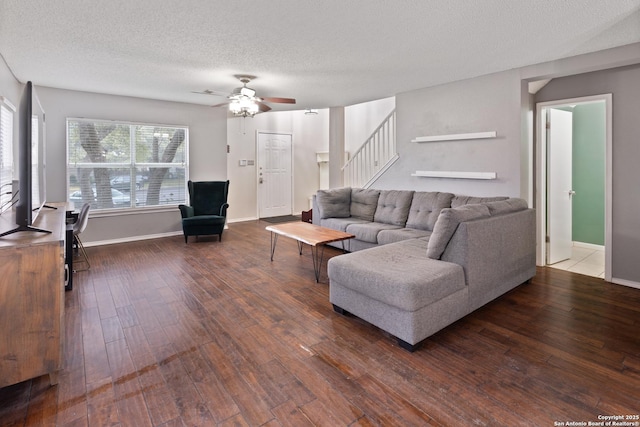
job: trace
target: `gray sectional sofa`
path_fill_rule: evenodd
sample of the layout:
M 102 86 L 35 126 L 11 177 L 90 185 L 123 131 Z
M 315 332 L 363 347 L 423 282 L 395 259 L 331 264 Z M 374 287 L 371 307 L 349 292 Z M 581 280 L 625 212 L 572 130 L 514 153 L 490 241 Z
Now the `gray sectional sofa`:
M 351 253 L 329 259 L 330 300 L 336 311 L 344 314 L 351 313 L 395 336 L 403 348 L 413 352 L 424 339 L 529 279 L 535 275 L 535 214 L 522 199 L 502 197 L 469 197 L 440 192 L 340 188 L 318 191 L 313 201 L 313 223 L 351 233 L 357 236 L 345 245 Z

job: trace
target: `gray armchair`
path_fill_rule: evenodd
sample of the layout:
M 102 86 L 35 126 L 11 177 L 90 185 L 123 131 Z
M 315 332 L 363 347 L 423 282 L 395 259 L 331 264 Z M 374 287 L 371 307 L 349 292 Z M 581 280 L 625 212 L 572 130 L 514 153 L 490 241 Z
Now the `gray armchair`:
M 188 236 L 192 236 L 207 235 L 218 235 L 220 242 L 225 225 L 228 205 L 227 201 L 229 181 L 188 181 L 188 188 L 190 199 L 190 205 L 179 205 L 182 218 L 183 233 L 185 238 L 185 243 L 188 243 Z

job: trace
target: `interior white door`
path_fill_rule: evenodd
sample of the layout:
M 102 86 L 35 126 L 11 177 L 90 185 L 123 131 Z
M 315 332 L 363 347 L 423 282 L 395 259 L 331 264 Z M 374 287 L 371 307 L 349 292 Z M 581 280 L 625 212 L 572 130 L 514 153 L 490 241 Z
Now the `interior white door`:
M 553 108 L 549 108 L 547 118 L 548 127 L 547 152 L 548 175 L 547 180 L 547 233 L 548 239 L 547 264 L 553 264 L 570 258 L 572 253 L 572 197 L 574 193 L 572 189 L 572 112 Z
M 259 217 L 262 218 L 292 214 L 292 134 L 284 134 L 259 132 L 257 137 L 258 153 L 258 186 L 259 208 Z

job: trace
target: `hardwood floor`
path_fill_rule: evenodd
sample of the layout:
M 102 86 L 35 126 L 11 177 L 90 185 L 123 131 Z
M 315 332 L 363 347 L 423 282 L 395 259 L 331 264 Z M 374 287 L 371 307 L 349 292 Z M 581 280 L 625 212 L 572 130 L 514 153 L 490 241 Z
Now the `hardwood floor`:
M 358 319 L 335 314 L 329 302 L 325 260 L 319 285 L 315 281 L 309 247 L 299 257 L 295 240 L 280 238 L 273 263 L 269 261 L 269 234 L 263 221 L 231 224 L 219 243 L 215 236 L 184 244 L 183 236 L 132 243 L 88 248 L 92 270 L 77 273 L 73 291 L 66 293 L 64 368 L 55 387 L 49 387 L 47 376 L 0 389 L 0 424 L 10 426 L 54 425 L 63 426 L 277 426 L 466 425 L 553 426 L 555 421 L 599 421 L 599 415 L 636 415 L 640 413 L 640 290 L 614 285 L 599 279 L 553 269 L 540 269 L 532 282 L 519 287 L 426 340 L 415 354 L 402 350 L 391 336 Z M 341 254 L 328 247 L 324 258 Z

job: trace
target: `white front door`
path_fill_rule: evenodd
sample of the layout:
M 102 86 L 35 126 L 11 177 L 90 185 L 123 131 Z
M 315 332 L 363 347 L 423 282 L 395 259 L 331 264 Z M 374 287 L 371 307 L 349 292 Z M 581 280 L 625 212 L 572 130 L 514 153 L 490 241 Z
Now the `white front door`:
M 548 111 L 547 121 L 548 137 L 547 142 L 548 168 L 547 191 L 547 206 L 548 218 L 547 227 L 548 239 L 547 264 L 553 264 L 570 258 L 572 254 L 572 197 L 573 193 L 572 186 L 572 112 L 551 108 Z
M 258 150 L 258 176 L 259 218 L 262 218 L 292 214 L 292 134 L 258 132 L 257 140 Z

